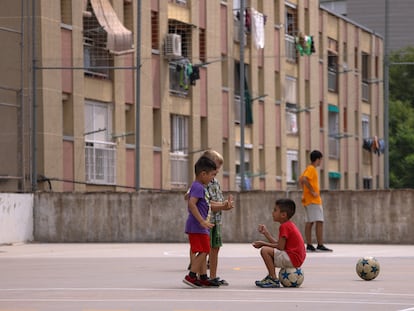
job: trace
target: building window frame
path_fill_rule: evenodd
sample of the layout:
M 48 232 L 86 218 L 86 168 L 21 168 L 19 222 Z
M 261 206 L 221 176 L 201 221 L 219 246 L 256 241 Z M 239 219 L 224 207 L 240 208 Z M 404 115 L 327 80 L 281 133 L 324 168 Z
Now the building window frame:
M 113 108 L 112 104 L 106 103 L 102 103 L 89 100 L 85 102 L 85 131 L 84 135 L 85 139 L 85 177 L 86 183 L 96 184 L 115 185 L 116 183 L 116 144 L 112 140 L 112 128 Z
M 170 162 L 171 168 L 171 187 L 177 189 L 182 189 L 188 187 L 188 176 L 189 168 L 188 149 L 189 135 L 188 131 L 189 127 L 189 117 L 182 115 L 172 114 L 170 118 L 171 126 L 170 132 L 171 134 Z

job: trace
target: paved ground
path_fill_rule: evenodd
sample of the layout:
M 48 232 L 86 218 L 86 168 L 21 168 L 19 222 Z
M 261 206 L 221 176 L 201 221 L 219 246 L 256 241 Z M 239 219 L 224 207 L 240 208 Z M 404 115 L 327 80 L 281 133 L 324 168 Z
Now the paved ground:
M 220 276 L 229 282 L 231 286 L 214 289 L 193 289 L 182 283 L 188 262 L 188 244 L 20 244 L 22 245 L 0 246 L 0 311 L 130 311 L 134 310 L 191 311 L 240 311 L 260 309 L 283 310 L 376 310 L 414 310 L 414 246 L 368 245 L 328 245 L 334 249 L 333 253 L 310 253 L 303 267 L 305 278 L 301 288 L 260 289 L 253 284 L 255 280 L 263 278 L 266 273 L 258 251 L 248 244 L 227 244 L 221 249 Z M 374 281 L 362 281 L 355 272 L 355 264 L 360 256 L 376 256 L 382 267 L 379 275 Z

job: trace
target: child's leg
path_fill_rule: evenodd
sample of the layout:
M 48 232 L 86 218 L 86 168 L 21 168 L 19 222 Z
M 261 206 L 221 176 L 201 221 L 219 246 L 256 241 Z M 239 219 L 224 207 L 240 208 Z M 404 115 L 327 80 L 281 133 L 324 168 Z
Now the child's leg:
M 207 253 L 199 252 L 198 254 L 194 256 L 192 262 L 190 271 L 195 273 L 199 275 L 202 275 L 207 273 L 207 268 L 206 261 Z
M 261 248 L 261 252 L 260 252 L 263 259 L 266 267 L 268 271 L 269 276 L 273 278 L 273 279 L 277 279 L 276 276 L 275 266 L 274 261 L 274 248 L 273 248 L 265 246 Z
M 210 278 L 213 279 L 217 277 L 218 256 L 218 255 L 220 248 L 218 247 L 213 247 L 215 248 L 211 248 L 209 256 L 210 270 Z

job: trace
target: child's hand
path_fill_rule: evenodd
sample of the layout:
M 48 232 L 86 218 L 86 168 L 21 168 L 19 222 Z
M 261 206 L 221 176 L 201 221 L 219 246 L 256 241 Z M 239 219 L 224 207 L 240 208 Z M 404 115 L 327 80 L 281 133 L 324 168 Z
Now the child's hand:
M 229 195 L 227 201 L 227 202 L 225 210 L 229 210 L 233 208 L 234 208 L 234 203 L 233 196 L 231 195 Z
M 199 224 L 204 228 L 209 229 L 210 229 L 214 227 L 214 224 L 209 222 L 210 221 L 205 220 Z
M 258 227 L 258 229 L 259 233 L 264 234 L 266 234 L 268 231 L 265 225 L 264 224 L 260 224 Z
M 189 197 L 190 191 L 190 189 L 188 189 L 185 194 L 184 196 L 184 200 L 187 201 L 188 201 L 190 196 Z
M 254 241 L 253 243 L 252 241 L 252 246 L 256 248 L 260 248 L 264 245 L 263 242 L 264 241 Z

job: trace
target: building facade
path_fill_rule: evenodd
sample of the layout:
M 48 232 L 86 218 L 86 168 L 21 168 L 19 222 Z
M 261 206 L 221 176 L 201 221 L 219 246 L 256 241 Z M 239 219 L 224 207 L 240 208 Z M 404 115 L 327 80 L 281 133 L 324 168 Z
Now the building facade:
M 386 27 L 388 27 L 389 50 L 396 50 L 408 47 L 414 45 L 414 34 L 408 30 L 414 28 L 414 21 L 411 14 L 414 10 L 414 2 L 410 0 L 398 0 L 394 1 L 388 0 L 379 1 L 361 0 L 320 0 L 321 5 L 326 8 L 339 14 L 344 15 L 353 20 L 378 33 L 385 38 L 386 32 Z M 387 24 L 386 11 L 388 1 L 388 26 Z
M 193 165 L 204 149 L 213 148 L 224 155 L 224 164 L 219 177 L 224 190 L 296 190 L 298 177 L 309 162 L 309 152 L 318 148 L 324 155 L 320 176 L 322 189 L 383 189 L 384 169 L 380 147 L 383 141 L 383 97 L 382 82 L 383 43 L 381 37 L 348 19 L 320 7 L 317 0 L 234 1 L 180 0 L 97 0 L 23 1 L 8 0 L 1 3 L 0 38 L 4 43 L 0 59 L 0 119 L 2 152 L 0 156 L 0 190 L 5 191 L 51 190 L 56 191 L 133 191 L 138 189 L 185 190 L 193 179 Z

